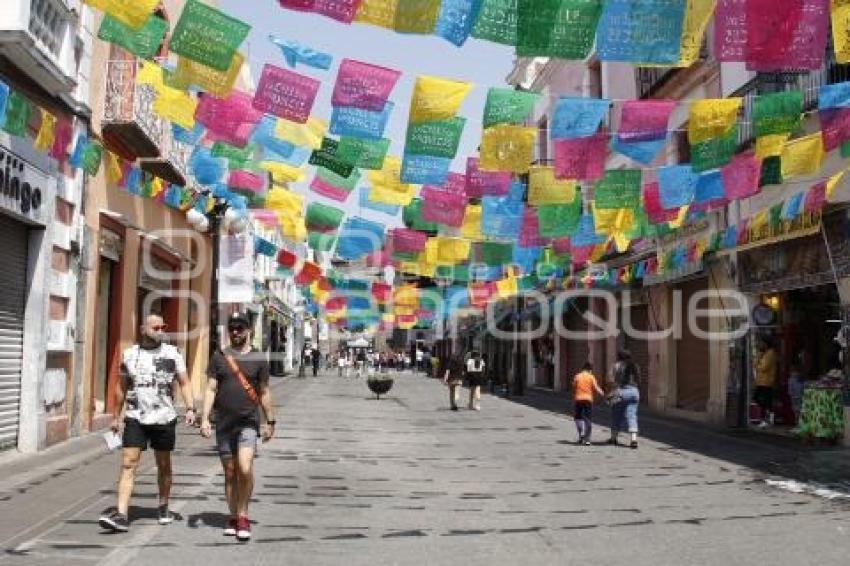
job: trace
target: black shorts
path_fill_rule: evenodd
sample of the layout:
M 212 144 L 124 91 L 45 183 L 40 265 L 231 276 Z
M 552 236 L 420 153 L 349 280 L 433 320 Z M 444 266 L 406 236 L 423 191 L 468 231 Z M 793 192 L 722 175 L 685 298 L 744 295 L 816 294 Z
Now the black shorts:
M 155 451 L 166 451 L 170 452 L 174 450 L 176 439 L 176 420 L 164 425 L 144 425 L 133 419 L 125 419 L 124 424 L 124 431 L 122 441 L 123 447 L 134 448 L 139 448 L 143 451 L 147 449 L 148 443 Z
M 485 376 L 483 372 L 467 372 L 467 381 L 470 387 L 480 387 L 485 385 L 486 380 Z
M 588 401 L 575 401 L 574 406 L 574 418 L 577 420 L 592 420 L 592 403 Z

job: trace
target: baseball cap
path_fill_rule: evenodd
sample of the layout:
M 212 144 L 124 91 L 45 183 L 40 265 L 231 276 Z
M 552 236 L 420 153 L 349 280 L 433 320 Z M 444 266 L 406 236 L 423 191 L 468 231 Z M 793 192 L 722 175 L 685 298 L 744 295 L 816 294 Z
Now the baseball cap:
M 230 315 L 228 319 L 228 327 L 238 325 L 242 325 L 247 327 L 251 326 L 250 318 L 247 314 L 238 312 Z

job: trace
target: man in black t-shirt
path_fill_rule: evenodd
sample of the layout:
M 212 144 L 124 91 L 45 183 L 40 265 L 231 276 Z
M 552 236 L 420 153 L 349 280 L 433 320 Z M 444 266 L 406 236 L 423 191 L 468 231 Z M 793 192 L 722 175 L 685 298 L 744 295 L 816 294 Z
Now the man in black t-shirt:
M 225 480 L 225 494 L 231 512 L 224 533 L 245 542 L 251 538 L 250 523 L 248 517 L 248 506 L 253 488 L 253 459 L 255 454 L 257 437 L 261 434 L 264 443 L 274 435 L 275 419 L 269 385 L 269 363 L 261 353 L 252 351 L 250 344 L 250 321 L 247 315 L 237 313 L 231 316 L 228 322 L 230 346 L 223 351 L 214 353 L 208 368 L 208 383 L 204 401 L 200 433 L 207 438 L 213 434 L 209 416 L 214 405 L 217 414 L 216 431 L 216 442 L 224 470 Z M 260 408 L 265 416 L 266 424 L 260 427 Z

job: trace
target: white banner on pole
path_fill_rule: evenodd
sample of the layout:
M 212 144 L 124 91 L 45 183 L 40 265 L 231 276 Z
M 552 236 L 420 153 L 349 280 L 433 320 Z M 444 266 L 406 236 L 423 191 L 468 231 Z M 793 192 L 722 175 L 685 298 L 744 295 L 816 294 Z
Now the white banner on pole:
M 222 235 L 220 239 L 219 294 L 219 303 L 253 303 L 254 293 L 254 240 L 252 234 L 244 233 L 233 235 Z

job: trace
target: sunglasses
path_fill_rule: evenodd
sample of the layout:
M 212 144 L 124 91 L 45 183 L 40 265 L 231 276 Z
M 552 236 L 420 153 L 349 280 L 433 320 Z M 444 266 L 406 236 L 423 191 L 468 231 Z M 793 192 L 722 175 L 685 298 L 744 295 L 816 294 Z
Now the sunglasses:
M 248 329 L 247 328 L 247 327 L 243 325 L 235 325 L 228 328 L 229 332 L 242 332 Z

